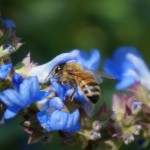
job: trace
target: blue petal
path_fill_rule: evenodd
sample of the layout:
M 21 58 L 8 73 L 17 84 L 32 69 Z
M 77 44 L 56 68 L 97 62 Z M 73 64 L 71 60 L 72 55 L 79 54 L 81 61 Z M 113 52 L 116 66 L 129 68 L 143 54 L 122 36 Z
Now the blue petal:
M 119 63 L 122 62 L 128 53 L 131 53 L 139 57 L 142 57 L 138 51 L 135 47 L 121 47 L 117 49 L 116 50 L 113 56 L 113 59 L 119 62 Z
M 15 28 L 16 26 L 16 24 L 14 23 L 15 22 L 9 19 L 3 19 L 4 25 L 8 28 Z
M 4 116 L 6 118 L 4 119 L 9 119 L 11 116 L 14 117 L 20 109 L 20 105 L 22 105 L 22 102 L 17 92 L 11 89 L 8 89 L 0 93 L 0 98 L 3 103 L 7 106 L 7 109 Z
M 4 90 L 4 91 L 0 93 L 0 98 L 2 102 L 6 105 L 8 106 L 6 107 L 15 107 L 13 106 L 18 107 L 21 105 L 22 105 L 21 99 L 19 95 L 15 90 L 11 89 L 6 89 L 8 90 Z
M 124 71 L 128 70 L 128 68 L 134 68 L 132 64 L 128 61 L 126 57 L 128 53 L 131 53 L 139 57 L 141 57 L 141 56 L 137 50 L 133 47 L 120 47 L 122 48 L 118 48 L 115 52 L 112 60 L 110 59 L 106 59 L 104 63 L 104 71 L 108 73 L 112 73 L 110 74 L 121 76 Z
M 77 109 L 71 114 L 70 115 L 67 119 L 66 128 L 69 129 L 71 127 L 76 125 L 78 121 L 79 117 L 79 111 Z
M 25 79 L 22 84 L 20 84 L 19 94 L 24 102 L 24 106 L 26 106 L 38 100 L 43 99 L 47 96 L 48 96 L 49 93 L 48 92 L 40 91 L 39 86 L 38 80 L 37 77 L 30 77 L 26 79 Z
M 48 131 L 53 131 L 60 130 L 67 131 L 68 129 L 68 132 L 71 131 L 73 132 L 74 131 L 78 129 L 79 129 L 78 123 L 79 117 L 79 111 L 77 110 L 75 111 L 71 114 L 68 112 L 57 110 L 55 111 L 50 115 L 45 115 L 45 111 L 44 113 L 42 112 L 37 113 L 37 117 L 41 124 L 41 126 L 42 126 Z
M 36 101 L 39 100 L 46 98 L 50 93 L 50 92 L 41 91 L 39 90 L 37 94 L 36 92 L 36 96 L 35 94 L 34 99 L 38 99 Z M 35 100 L 33 101 L 35 102 Z
M 96 49 L 92 49 L 90 52 L 89 56 L 88 53 L 84 51 L 75 50 L 70 53 L 74 54 L 77 58 L 77 63 L 78 63 L 84 67 L 85 68 L 91 69 L 95 70 L 98 69 L 100 62 L 100 54 L 98 50 Z
M 92 49 L 90 55 L 91 56 L 89 61 L 92 63 L 89 65 L 89 68 L 94 70 L 98 69 L 100 62 L 100 52 L 98 50 L 94 49 Z
M 63 131 L 67 132 L 75 132 L 79 130 L 80 130 L 81 126 L 79 124 L 75 124 L 77 125 L 70 127 L 70 128 Z
M 49 108 L 51 108 L 62 109 L 64 107 L 64 103 L 63 103 L 62 99 L 59 98 L 59 97 L 56 97 L 52 98 L 49 102 Z
M 114 63 L 111 59 L 106 59 L 104 62 L 104 66 L 103 71 L 113 76 L 117 79 L 121 79 L 121 77 L 122 77 L 120 68 L 118 68 L 116 64 L 115 65 L 115 61 Z
M 9 119 L 15 116 L 16 116 L 16 112 L 12 111 L 8 109 L 7 109 L 4 114 L 4 118 L 7 119 Z
M 14 73 L 12 77 L 12 84 L 14 88 L 18 91 L 19 91 L 19 86 L 23 81 L 24 80 L 22 76 L 16 73 Z
M 128 73 L 132 71 L 136 72 L 136 69 L 134 65 L 127 57 L 128 54 L 132 54 L 138 57 L 138 58 L 142 58 L 140 54 L 137 50 L 136 48 L 132 47 L 121 47 L 116 50 L 113 56 L 113 59 L 106 59 L 104 62 L 104 66 L 103 68 L 104 72 L 105 72 L 116 77 L 118 80 L 119 78 L 119 82 L 116 86 L 117 89 L 123 89 L 128 87 L 132 85 L 137 81 L 139 81 L 139 79 L 132 74 L 130 74 Z
M 134 69 L 134 71 L 141 77 L 139 78 L 143 78 L 143 81 L 145 78 L 145 80 L 149 78 L 150 77 L 150 73 L 148 68 L 143 59 L 139 57 L 137 57 L 137 56 L 130 53 L 126 56 L 126 57 L 129 62 L 133 65 Z
M 130 70 L 132 69 L 133 71 L 135 67 L 134 66 L 127 58 L 127 54 L 134 54 L 134 55 L 139 57 L 140 59 L 141 57 L 141 56 L 139 52 L 138 52 L 136 48 L 132 47 L 120 47 L 122 48 L 118 48 L 115 52 L 113 58 L 113 60 L 117 69 L 117 74 L 118 72 L 120 76 L 124 74 L 123 73 L 130 69 Z
M 46 113 L 46 111 L 40 111 L 42 112 L 38 112 L 36 115 L 41 124 L 43 124 L 47 122 L 48 116 Z
M 34 99 L 35 101 L 35 98 L 34 97 L 38 95 L 35 95 L 39 93 L 34 91 L 37 89 L 35 88 L 39 88 L 35 86 L 38 86 L 37 82 L 33 82 L 35 81 L 35 77 L 31 77 L 33 78 L 28 78 L 24 80 L 22 84 L 19 85 L 19 94 L 24 102 L 23 105 L 24 106 L 26 106 L 33 102 Z M 35 83 L 36 85 L 33 84 Z
M 9 74 L 12 68 L 12 64 L 6 64 L 8 65 L 4 65 L 0 66 L 0 79 L 2 79 L 6 78 L 8 74 Z
M 78 87 L 74 95 L 74 99 L 79 102 L 82 103 L 88 102 L 87 101 L 82 90 L 81 91 L 80 87 Z M 67 96 L 70 96 L 72 93 L 74 89 L 73 88 L 71 89 L 66 90 L 66 91 L 65 95 L 64 93 L 65 97 Z
M 53 68 L 58 65 L 62 63 L 72 61 L 76 61 L 77 57 L 74 55 L 70 53 L 64 53 L 62 54 L 61 54 L 57 56 L 53 59 L 47 63 L 40 66 L 34 67 L 30 70 L 29 75 L 32 76 L 37 76 L 40 83 L 43 83 L 48 82 L 49 78 L 50 78 L 50 74 Z
M 67 113 L 69 112 L 57 111 L 57 112 L 56 114 L 52 114 L 51 119 L 51 121 L 53 124 L 51 127 L 53 127 L 54 131 L 55 129 L 58 130 L 63 130 L 65 131 L 70 130 L 74 130 L 74 127 L 78 124 L 79 116 L 79 112 L 80 111 L 76 110 L 71 114 Z M 55 124 L 57 122 L 58 120 L 58 124 Z
M 126 89 L 128 87 L 132 86 L 135 82 L 136 80 L 134 78 L 130 77 L 124 77 L 118 84 L 117 82 L 116 88 L 117 90 Z
M 62 100 L 66 100 L 66 97 L 70 96 L 72 93 L 74 89 L 72 88 L 68 88 L 56 82 L 52 82 L 54 80 L 52 79 L 51 79 L 52 85 L 55 89 L 58 95 Z M 76 101 L 83 103 L 84 103 L 88 100 L 86 100 L 82 91 L 79 87 L 78 87 L 74 95 L 74 99 L 76 99 Z
M 69 116 L 69 113 L 67 112 L 57 110 L 51 115 L 50 120 L 50 130 L 64 130 L 67 120 Z
M 57 80 L 53 78 L 50 79 L 50 80 L 52 84 L 53 87 L 55 88 L 56 92 L 61 99 L 64 100 L 65 100 L 65 96 L 66 88 L 64 86 L 57 82 Z

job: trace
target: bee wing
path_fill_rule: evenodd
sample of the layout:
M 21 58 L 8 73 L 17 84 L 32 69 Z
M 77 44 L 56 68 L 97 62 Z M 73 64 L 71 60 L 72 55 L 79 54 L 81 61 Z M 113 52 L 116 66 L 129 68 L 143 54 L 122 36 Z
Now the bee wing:
M 88 77 L 92 75 L 84 71 L 74 71 L 69 74 L 71 75 L 80 77 L 84 79 L 88 78 Z
M 115 77 L 114 77 L 111 75 L 110 75 L 98 70 L 85 69 L 83 70 L 90 72 L 93 76 L 94 74 L 95 79 L 100 83 L 102 83 L 103 79 L 101 78 L 115 79 Z
M 71 75 L 81 77 L 82 79 L 86 79 L 87 78 L 91 75 L 93 75 L 97 81 L 98 83 L 102 83 L 103 79 L 101 78 L 115 79 L 114 77 L 110 75 L 100 71 L 88 69 L 85 69 L 81 71 L 75 71 L 70 73 Z

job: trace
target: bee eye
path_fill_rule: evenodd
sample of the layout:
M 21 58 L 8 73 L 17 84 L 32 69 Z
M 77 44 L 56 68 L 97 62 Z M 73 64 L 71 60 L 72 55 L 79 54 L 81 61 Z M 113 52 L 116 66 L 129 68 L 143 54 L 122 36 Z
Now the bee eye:
M 62 65 L 59 65 L 54 68 L 53 75 L 55 77 L 59 77 L 62 73 L 63 68 L 64 64 L 60 64 Z
M 61 67 L 59 66 L 60 67 L 56 67 L 55 72 L 56 74 L 57 72 L 57 74 L 61 72 Z

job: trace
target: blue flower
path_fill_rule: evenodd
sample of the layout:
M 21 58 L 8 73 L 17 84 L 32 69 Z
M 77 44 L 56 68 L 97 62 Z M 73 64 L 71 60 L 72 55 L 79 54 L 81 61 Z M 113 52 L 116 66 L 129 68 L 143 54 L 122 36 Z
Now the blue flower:
M 57 131 L 61 130 L 67 132 L 74 132 L 80 129 L 80 127 L 78 123 L 79 117 L 79 112 L 80 111 L 76 110 L 72 113 L 70 113 L 66 110 L 64 110 L 64 106 L 65 107 L 62 100 L 60 98 L 56 97 L 52 98 L 49 103 L 49 108 L 45 110 L 38 113 L 37 112 L 37 117 L 42 127 L 47 131 Z
M 13 20 L 7 19 L 1 19 L 3 18 L 0 19 L 6 27 L 7 28 L 15 28 L 16 26 Z
M 1 65 L 0 68 L 0 79 L 5 79 L 10 72 L 12 68 L 12 64 L 9 64 L 5 65 Z
M 49 62 L 43 65 L 32 68 L 28 75 L 31 75 L 38 76 L 39 81 L 43 83 L 44 82 L 46 82 L 49 78 L 51 82 L 53 87 L 55 88 L 58 95 L 61 99 L 65 100 L 67 95 L 68 96 L 72 94 L 73 88 L 69 88 L 62 85 L 56 82 L 57 79 L 54 78 L 49 75 L 53 68 L 59 64 L 63 63 L 67 63 L 73 61 L 79 64 L 85 68 L 94 70 L 98 69 L 100 61 L 100 54 L 98 50 L 94 49 L 93 48 L 90 52 L 90 55 L 89 55 L 85 52 L 84 51 L 74 50 L 69 53 L 64 53 L 59 55 Z M 78 87 L 74 96 L 75 98 L 76 99 L 83 103 L 87 101 L 86 100 L 83 94 L 83 93 L 79 87 Z
M 140 82 L 150 89 L 150 73 L 139 52 L 133 47 L 120 47 L 122 48 L 118 48 L 115 52 L 112 59 L 106 59 L 104 63 L 104 72 L 105 72 L 114 76 L 119 80 L 118 84 L 116 85 L 116 89 L 124 89 L 131 86 L 136 82 Z
M 4 115 L 5 119 L 8 119 L 14 117 L 21 109 L 25 108 L 34 102 L 42 99 L 46 97 L 49 93 L 42 91 L 40 91 L 39 86 L 39 85 L 37 77 L 30 77 L 25 79 L 20 75 L 16 73 L 12 75 L 12 82 L 14 89 L 8 89 L 0 93 L 0 99 L 7 107 L 7 109 Z

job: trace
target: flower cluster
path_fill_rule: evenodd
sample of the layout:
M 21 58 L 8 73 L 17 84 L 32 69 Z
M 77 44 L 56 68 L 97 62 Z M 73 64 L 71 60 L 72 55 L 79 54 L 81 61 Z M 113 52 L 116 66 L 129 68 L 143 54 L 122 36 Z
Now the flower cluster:
M 122 93 L 120 97 L 115 94 L 113 95 L 112 102 L 112 108 L 113 114 L 112 118 L 113 122 L 113 125 L 115 132 L 112 136 L 114 138 L 119 140 L 122 139 L 127 146 L 130 143 L 134 141 L 139 145 L 137 146 L 146 147 L 149 142 L 150 134 L 150 120 L 149 115 L 150 111 L 150 94 L 149 96 L 150 88 L 149 80 L 150 78 L 150 73 L 139 52 L 133 47 L 122 47 L 118 49 L 117 49 L 114 54 L 113 59 L 106 59 L 104 63 L 104 71 L 111 74 L 115 76 L 118 81 L 116 88 L 117 90 L 121 90 L 126 89 L 127 93 L 126 95 Z M 108 144 L 113 145 L 112 139 Z M 118 146 L 120 147 L 119 143 Z
M 87 149 L 97 148 L 101 146 L 105 149 L 111 149 L 116 150 L 120 148 L 123 143 L 127 145 L 133 142 L 138 143 L 138 146 L 147 146 L 150 138 L 150 85 L 149 81 L 150 77 L 150 73 L 139 52 L 134 47 L 122 47 L 116 50 L 112 59 L 107 58 L 104 62 L 103 70 L 105 73 L 98 71 L 100 60 L 100 52 L 96 49 L 92 49 L 88 55 L 85 51 L 82 51 L 76 49 L 66 53 L 60 54 L 48 62 L 42 65 L 32 62 L 29 54 L 19 63 L 15 65 L 11 64 L 10 55 L 18 50 L 21 45 L 20 39 L 15 34 L 15 29 L 16 25 L 13 21 L 1 18 L 0 21 L 0 100 L 0 124 L 4 124 L 6 119 L 10 119 L 18 115 L 22 116 L 23 120 L 21 124 L 24 128 L 24 131 L 29 134 L 28 143 L 42 142 L 46 143 L 51 142 L 52 137 L 55 132 L 62 138 L 62 143 L 66 145 L 80 144 L 82 148 Z M 119 97 L 117 94 L 113 94 L 112 99 L 112 108 L 108 108 L 105 103 L 98 108 L 99 103 L 96 103 L 98 100 L 101 94 L 98 84 L 102 82 L 102 77 L 114 79 L 118 82 L 116 85 L 116 90 L 126 90 L 126 92 L 122 92 Z M 97 109 L 95 111 L 95 105 Z

